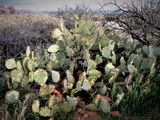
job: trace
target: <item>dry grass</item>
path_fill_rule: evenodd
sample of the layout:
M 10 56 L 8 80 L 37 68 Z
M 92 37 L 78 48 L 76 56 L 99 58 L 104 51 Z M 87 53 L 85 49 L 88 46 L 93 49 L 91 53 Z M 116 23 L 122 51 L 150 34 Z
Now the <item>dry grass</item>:
M 0 107 L 0 120 L 26 120 L 27 118 L 28 117 L 32 115 L 31 107 L 32 103 L 35 98 L 35 96 L 30 96 L 33 94 L 28 94 L 22 99 L 24 100 L 22 100 L 17 103 L 13 104 L 8 104 L 7 102 L 3 101 L 4 102 L 0 101 L 1 104 Z
M 25 50 L 27 45 L 29 45 L 34 49 L 38 46 L 44 46 L 48 43 L 53 42 L 50 34 L 51 34 L 51 32 L 58 24 L 58 19 L 51 15 L 45 14 L 20 14 L 18 15 L 0 15 L 0 59 L 0 64 L 3 64 L 3 60 L 7 58 L 16 57 L 16 58 L 21 56 L 21 53 L 24 53 Z

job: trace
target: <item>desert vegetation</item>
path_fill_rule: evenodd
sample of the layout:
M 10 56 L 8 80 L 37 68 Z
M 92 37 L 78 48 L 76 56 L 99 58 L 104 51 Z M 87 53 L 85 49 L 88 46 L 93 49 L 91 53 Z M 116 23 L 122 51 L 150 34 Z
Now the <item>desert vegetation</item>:
M 107 120 L 105 119 L 114 120 L 159 120 L 160 116 L 159 112 L 160 108 L 159 100 L 160 84 L 159 80 L 160 72 L 160 49 L 159 42 L 160 38 L 159 19 L 159 14 L 160 2 L 155 0 L 153 1 L 149 0 L 145 2 L 141 2 L 141 9 L 136 7 L 134 2 L 126 7 L 119 6 L 116 2 L 106 3 L 101 4 L 101 13 L 94 12 L 84 6 L 78 6 L 74 9 L 70 8 L 60 9 L 57 13 L 43 14 L 33 14 L 3 15 L 0 16 L 0 40 L 0 89 L 0 118 L 3 120 L 26 120 L 30 119 L 37 120 L 94 120 Z M 109 5 L 117 6 L 117 10 L 109 14 L 105 12 L 105 7 Z

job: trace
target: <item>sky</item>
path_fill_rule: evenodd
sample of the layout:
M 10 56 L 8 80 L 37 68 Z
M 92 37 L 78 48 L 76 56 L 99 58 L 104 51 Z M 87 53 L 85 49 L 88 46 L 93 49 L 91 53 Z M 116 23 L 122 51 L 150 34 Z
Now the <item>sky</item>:
M 44 11 L 57 10 L 57 8 L 64 8 L 65 6 L 66 5 L 70 7 L 74 7 L 73 8 L 77 5 L 85 4 L 88 7 L 94 10 L 96 10 L 100 8 L 99 2 L 100 3 L 113 1 L 114 0 L 0 0 L 0 5 L 4 5 L 8 6 L 10 5 L 15 6 L 15 8 L 20 10 L 21 9 L 37 11 Z M 131 0 L 117 0 L 117 3 L 120 4 L 128 3 Z M 111 6 L 106 9 L 110 10 L 115 9 Z

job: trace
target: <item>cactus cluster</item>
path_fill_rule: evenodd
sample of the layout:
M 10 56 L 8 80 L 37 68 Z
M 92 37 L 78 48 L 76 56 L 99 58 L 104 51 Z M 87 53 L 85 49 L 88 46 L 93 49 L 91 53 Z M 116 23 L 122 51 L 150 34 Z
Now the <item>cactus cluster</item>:
M 75 29 L 67 29 L 64 25 L 64 20 L 61 18 L 60 28 L 56 28 L 52 33 L 52 36 L 56 43 L 51 45 L 46 49 L 44 51 L 44 55 L 43 59 L 31 50 L 29 46 L 27 47 L 26 54 L 22 62 L 11 59 L 6 60 L 5 66 L 10 72 L 10 76 L 8 79 L 8 85 L 12 84 L 11 85 L 10 90 L 6 94 L 6 100 L 11 103 L 18 102 L 19 98 L 18 86 L 27 89 L 31 89 L 37 94 L 37 98 L 34 101 L 32 105 L 32 111 L 40 116 L 54 118 L 54 114 L 58 112 L 68 113 L 76 109 L 76 108 L 83 100 L 77 96 L 79 92 L 83 91 L 93 97 L 89 102 L 89 104 L 85 104 L 85 108 L 92 111 L 101 111 L 105 113 L 111 113 L 112 109 L 119 105 L 123 98 L 127 94 L 133 89 L 135 85 L 135 81 L 140 83 L 140 79 L 137 80 L 135 79 L 137 75 L 142 75 L 148 73 L 148 77 L 153 76 L 156 70 L 155 68 L 156 60 L 159 55 L 158 47 L 154 49 L 153 45 L 141 47 L 137 42 L 133 42 L 127 41 L 127 42 L 131 47 L 121 45 L 121 40 L 119 40 L 118 35 L 112 36 L 112 31 L 107 30 L 106 26 L 97 26 L 94 21 L 90 20 L 80 19 L 76 17 L 75 20 Z M 42 106 L 42 101 L 45 101 L 45 105 Z M 34 88 L 37 84 L 39 88 Z M 145 82 L 148 80 L 142 80 Z M 111 38 L 115 38 L 114 40 Z M 122 49 L 122 51 L 118 50 Z
M 37 68 L 39 67 L 39 61 L 34 54 L 33 50 L 32 53 L 29 46 L 28 46 L 26 50 L 26 56 L 23 60 L 22 62 L 18 61 L 17 62 L 14 58 L 12 59 L 8 59 L 5 64 L 7 69 L 11 70 L 11 74 L 10 75 L 11 81 L 13 84 L 17 84 L 17 83 L 23 87 L 26 87 L 24 86 L 30 83 L 33 83 L 34 81 L 40 85 L 43 86 L 46 82 L 48 78 L 48 74 L 46 70 L 41 68 Z

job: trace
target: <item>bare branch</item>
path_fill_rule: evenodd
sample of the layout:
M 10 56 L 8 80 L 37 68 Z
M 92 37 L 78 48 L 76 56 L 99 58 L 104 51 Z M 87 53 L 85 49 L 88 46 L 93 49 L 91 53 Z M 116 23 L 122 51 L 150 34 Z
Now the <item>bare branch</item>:
M 160 20 L 160 0 L 146 0 L 146 2 L 145 2 L 141 0 L 139 1 L 140 5 L 138 6 L 136 5 L 134 0 L 131 0 L 131 4 L 126 4 L 125 6 L 121 6 L 118 4 L 117 4 L 116 0 L 113 2 L 104 3 L 103 5 L 100 5 L 102 11 L 105 11 L 105 7 L 112 5 L 116 7 L 116 11 L 117 13 L 108 14 L 108 13 L 103 12 L 103 17 L 104 15 L 105 22 L 111 21 L 115 21 L 116 22 L 120 25 L 131 35 L 133 39 L 137 39 L 139 41 L 144 44 L 149 44 L 149 40 L 148 42 L 147 37 L 148 32 L 150 34 L 154 37 L 159 40 L 160 26 L 159 28 Z M 138 33 L 135 33 L 136 30 L 140 30 L 142 32 Z M 159 31 L 158 33 L 154 33 L 153 35 L 153 31 Z M 119 10 L 119 14 L 118 12 Z M 152 31 L 152 34 L 151 33 Z

